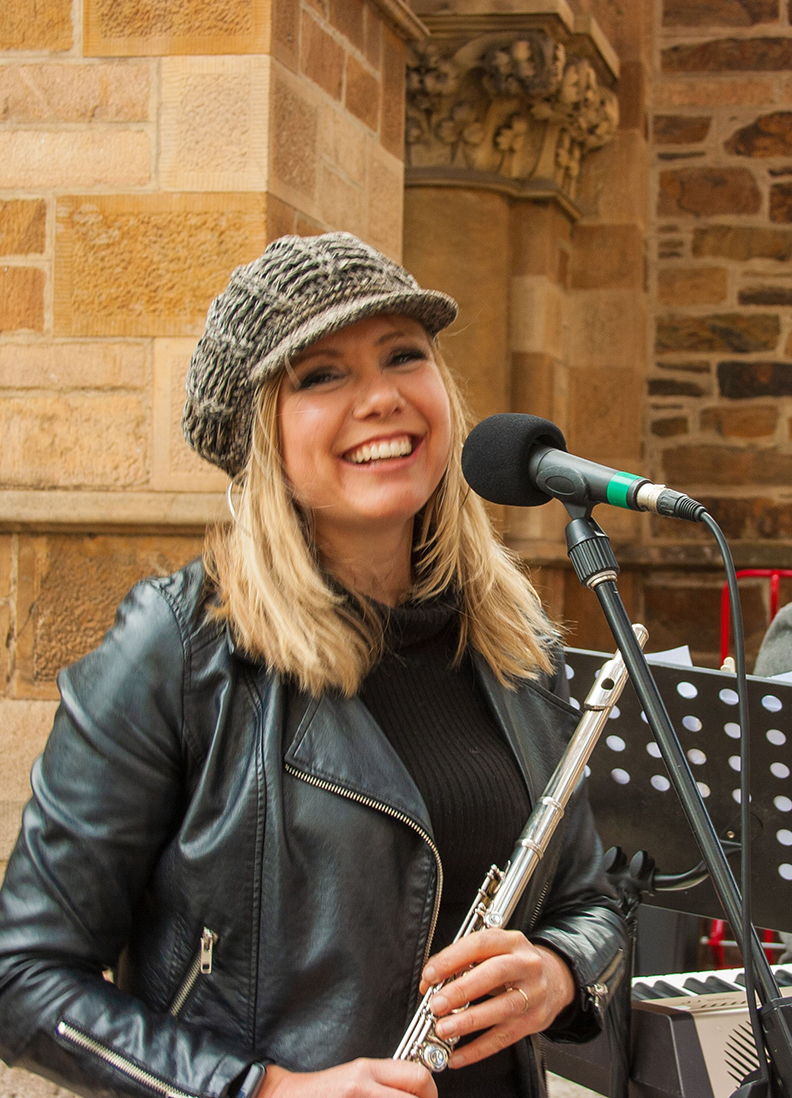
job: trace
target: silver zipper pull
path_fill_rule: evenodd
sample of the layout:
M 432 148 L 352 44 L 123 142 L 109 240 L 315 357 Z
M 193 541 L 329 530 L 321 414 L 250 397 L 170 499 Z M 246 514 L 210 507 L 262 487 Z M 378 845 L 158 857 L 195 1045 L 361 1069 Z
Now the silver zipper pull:
M 603 1015 L 604 1006 L 608 997 L 609 989 L 607 985 L 601 982 L 596 982 L 584 988 L 589 996 L 595 1014 L 601 1019 Z
M 200 949 L 200 970 L 201 974 L 209 974 L 212 972 L 213 960 L 213 947 L 218 936 L 206 927 L 202 930 Z

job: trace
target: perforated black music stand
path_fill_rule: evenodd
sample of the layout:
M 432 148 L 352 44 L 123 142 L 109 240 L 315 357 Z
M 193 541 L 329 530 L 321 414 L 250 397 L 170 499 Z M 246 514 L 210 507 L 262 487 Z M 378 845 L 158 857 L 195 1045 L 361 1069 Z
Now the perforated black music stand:
M 619 845 L 629 853 L 647 849 L 663 874 L 681 873 L 699 863 L 698 847 L 675 794 L 632 686 L 629 681 L 590 762 L 590 798 L 604 847 Z M 792 684 L 749 676 L 748 693 L 752 743 L 752 899 L 755 924 L 777 930 L 792 931 Z M 652 663 L 653 675 L 720 838 L 739 838 L 739 732 L 734 676 L 707 669 Z M 644 903 L 712 918 L 723 918 L 723 911 L 709 880 L 690 889 L 644 895 Z M 581 649 L 566 649 L 571 698 L 583 701 L 606 655 Z

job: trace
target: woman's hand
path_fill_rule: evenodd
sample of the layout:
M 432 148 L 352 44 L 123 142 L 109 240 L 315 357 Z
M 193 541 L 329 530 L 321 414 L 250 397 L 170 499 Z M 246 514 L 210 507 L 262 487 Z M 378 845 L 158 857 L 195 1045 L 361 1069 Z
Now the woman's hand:
M 449 1066 L 457 1068 L 488 1057 L 526 1036 L 546 1029 L 575 996 L 576 986 L 570 969 L 559 955 L 547 948 L 530 943 L 521 932 L 487 929 L 467 935 L 432 958 L 424 970 L 420 991 L 423 995 L 432 984 L 456 977 L 430 1000 L 431 1010 L 441 1019 L 436 1026 L 437 1035 L 444 1038 L 467 1036 L 480 1030 L 487 1031 L 452 1054 Z M 469 1006 L 455 1014 L 449 1013 L 488 995 L 486 1001 Z
M 294 1073 L 273 1065 L 268 1067 L 265 1084 L 258 1098 L 397 1098 L 406 1094 L 418 1098 L 437 1098 L 437 1090 L 430 1072 L 420 1065 L 407 1061 L 368 1059 L 362 1058 L 327 1070 L 309 1073 Z

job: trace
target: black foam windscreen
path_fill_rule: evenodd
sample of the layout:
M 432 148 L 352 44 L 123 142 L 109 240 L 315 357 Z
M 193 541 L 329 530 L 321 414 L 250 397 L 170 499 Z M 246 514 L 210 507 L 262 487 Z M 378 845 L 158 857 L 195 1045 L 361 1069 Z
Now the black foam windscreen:
M 500 413 L 482 420 L 470 433 L 463 447 L 461 464 L 463 473 L 472 490 L 490 502 L 515 506 L 537 506 L 549 502 L 552 497 L 539 489 L 530 480 L 528 467 L 529 457 L 534 446 L 540 444 L 566 451 L 566 442 L 560 429 L 550 421 L 535 416 L 515 413 Z

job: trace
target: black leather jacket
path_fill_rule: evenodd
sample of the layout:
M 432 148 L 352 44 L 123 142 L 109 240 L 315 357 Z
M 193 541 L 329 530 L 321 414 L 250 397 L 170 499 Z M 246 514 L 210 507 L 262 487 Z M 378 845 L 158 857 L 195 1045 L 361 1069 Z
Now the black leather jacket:
M 127 597 L 101 647 L 59 676 L 62 701 L 47 748 L 32 770 L 33 793 L 0 895 L 0 1054 L 6 1062 L 33 1070 L 83 1094 L 220 1098 L 253 1059 L 266 1059 L 292 1069 L 316 1070 L 360 1056 L 391 1056 L 413 1012 L 439 897 L 439 867 L 424 803 L 400 760 L 361 702 L 328 695 L 310 702 L 292 744 L 282 748 L 285 685 L 235 651 L 226 630 L 205 621 L 204 573 L 198 561 L 169 578 L 139 583 Z M 598 870 L 599 850 L 587 802 L 577 793 L 512 922 L 566 956 L 581 988 L 613 981 L 623 946 L 622 925 Z M 576 723 L 575 711 L 541 684 L 505 691 L 479 660 L 480 682 L 536 800 Z M 583 992 L 566 1036 L 577 1040 L 597 1030 L 597 1012 Z M 521 1052 L 526 1072 L 536 1070 L 527 1042 Z

